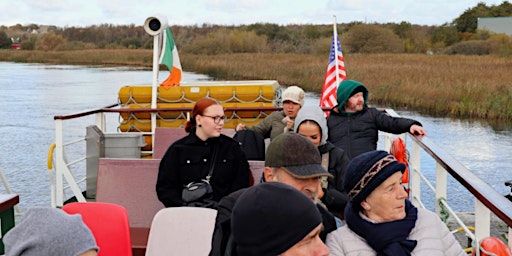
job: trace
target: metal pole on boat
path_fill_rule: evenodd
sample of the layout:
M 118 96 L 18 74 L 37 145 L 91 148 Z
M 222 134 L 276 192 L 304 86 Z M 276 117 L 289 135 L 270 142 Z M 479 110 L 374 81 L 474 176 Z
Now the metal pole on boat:
M 340 74 L 339 65 L 339 58 L 338 60 L 339 54 L 338 55 L 339 48 L 338 43 L 339 41 L 337 31 L 337 24 L 336 17 L 337 16 L 333 15 L 333 20 L 334 18 L 333 25 L 333 33 L 334 47 L 335 59 L 334 57 L 335 65 L 335 75 L 334 73 L 336 80 L 336 88 L 340 83 L 339 72 Z
M 151 108 L 156 110 L 157 106 L 157 95 L 159 83 L 158 84 L 159 62 L 159 58 L 161 46 L 161 40 L 164 30 L 168 27 L 167 19 L 164 15 L 158 14 L 157 15 L 151 16 L 146 19 L 144 26 L 145 31 L 154 38 L 153 49 L 153 76 L 152 89 Z M 155 132 L 156 126 L 156 112 L 151 112 L 151 127 L 152 141 L 152 145 L 154 145 Z
M 13 194 L 13 192 L 10 187 L 4 174 L 1 168 L 0 169 L 0 177 L 8 194 Z M 17 214 L 21 214 L 21 210 L 20 210 L 18 205 L 15 205 L 14 207 Z
M 151 108 L 156 110 L 157 106 L 157 98 L 158 78 L 159 66 L 158 59 L 159 61 L 158 54 L 158 50 L 160 34 L 154 36 L 153 58 L 153 74 L 152 91 Z M 151 125 L 152 141 L 152 145 L 154 145 L 154 137 L 156 126 L 156 114 L 158 113 L 152 112 L 151 115 Z

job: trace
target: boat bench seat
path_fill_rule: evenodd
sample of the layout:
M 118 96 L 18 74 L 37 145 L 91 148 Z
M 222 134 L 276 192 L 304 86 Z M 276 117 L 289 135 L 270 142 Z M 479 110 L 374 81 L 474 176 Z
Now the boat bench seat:
M 164 205 L 158 200 L 155 189 L 160 159 L 132 159 L 110 158 L 100 158 L 99 161 L 97 185 L 96 201 L 112 203 L 125 207 L 128 213 L 133 251 L 134 255 L 144 255 L 150 228 L 153 218 L 158 211 L 164 208 Z
M 169 146 L 175 141 L 186 135 L 184 128 L 162 128 L 158 127 L 155 132 L 155 143 L 153 159 L 106 158 L 100 158 L 98 162 L 98 171 L 96 197 L 96 201 L 101 202 L 113 203 L 125 207 L 128 213 L 134 255 L 145 252 L 149 231 L 153 218 L 158 211 L 165 207 L 158 199 L 156 193 L 156 183 L 160 161 Z M 264 161 L 251 161 L 249 163 L 255 184 L 259 184 L 264 168 Z M 226 129 L 223 133 L 232 137 L 234 134 L 234 129 Z
M 0 236 L 0 255 L 4 255 L 4 247 L 3 238 L 6 233 L 15 226 L 15 217 L 14 208 L 19 202 L 19 195 L 15 194 L 0 194 L 0 231 L 1 229 Z

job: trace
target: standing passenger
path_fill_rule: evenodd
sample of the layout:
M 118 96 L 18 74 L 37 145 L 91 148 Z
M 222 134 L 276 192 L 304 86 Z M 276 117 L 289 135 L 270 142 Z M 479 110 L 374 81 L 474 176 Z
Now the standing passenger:
M 276 111 L 272 113 L 257 124 L 247 128 L 243 123 L 239 123 L 236 128 L 236 131 L 247 129 L 258 133 L 264 138 L 268 138 L 272 141 L 276 136 L 293 130 L 294 120 L 299 110 L 304 104 L 305 93 L 299 86 L 290 86 L 284 91 L 282 96 L 283 106 L 283 111 Z
M 167 207 L 192 205 L 182 198 L 182 191 L 188 184 L 206 179 L 211 167 L 213 170 L 212 175 L 209 181 L 213 190 L 209 202 L 213 204 L 212 208 L 216 208 L 216 203 L 223 197 L 239 189 L 250 186 L 250 172 L 249 165 L 243 152 L 237 142 L 221 133 L 225 119 L 223 107 L 218 101 L 212 98 L 203 98 L 197 101 L 192 111 L 192 117 L 185 125 L 185 129 L 189 134 L 171 145 L 163 157 L 160 163 L 156 189 L 159 200 Z
M 322 184 L 324 194 L 321 199 L 329 211 L 335 215 L 338 219 L 343 219 L 343 213 L 345 206 L 348 201 L 348 197 L 343 188 L 343 177 L 347 166 L 349 162 L 347 155 L 344 150 L 335 146 L 331 143 L 327 141 L 328 135 L 327 123 L 321 108 L 317 106 L 304 106 L 299 112 L 295 120 L 295 132 L 308 138 L 319 150 L 322 157 L 322 165 L 332 176 L 327 179 L 327 184 Z M 322 178 L 328 178 L 326 176 Z
M 408 132 L 414 135 L 426 136 L 427 134 L 420 122 L 410 119 L 392 117 L 372 107 L 367 107 L 368 91 L 362 83 L 354 80 L 345 80 L 338 85 L 337 94 L 337 99 L 338 105 L 331 109 L 327 123 L 329 131 L 329 140 L 336 146 L 342 148 L 348 154 L 349 160 L 362 153 L 377 149 L 378 131 L 382 131 L 397 134 Z

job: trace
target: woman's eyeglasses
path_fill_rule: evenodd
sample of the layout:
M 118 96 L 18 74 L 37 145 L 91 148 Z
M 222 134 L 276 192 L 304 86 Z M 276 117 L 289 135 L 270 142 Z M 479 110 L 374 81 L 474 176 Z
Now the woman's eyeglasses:
M 215 116 L 201 115 L 203 116 L 212 118 L 215 124 L 217 124 L 222 120 L 224 122 L 226 118 L 226 116 Z

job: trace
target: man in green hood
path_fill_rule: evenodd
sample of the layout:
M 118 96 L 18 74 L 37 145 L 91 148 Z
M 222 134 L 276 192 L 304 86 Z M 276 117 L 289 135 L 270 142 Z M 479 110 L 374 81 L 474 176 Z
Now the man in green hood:
M 392 117 L 372 107 L 367 107 L 368 93 L 367 88 L 360 82 L 353 80 L 344 80 L 339 85 L 337 91 L 337 101 L 338 105 L 331 109 L 327 124 L 329 133 L 328 140 L 345 151 L 350 159 L 362 153 L 377 149 L 378 131 L 382 131 L 395 134 L 399 134 L 409 132 L 414 135 L 423 136 L 427 134 L 420 122 L 406 118 L 400 118 Z

